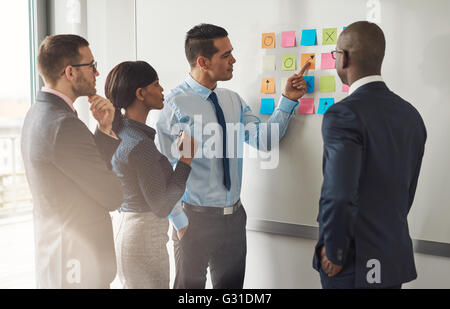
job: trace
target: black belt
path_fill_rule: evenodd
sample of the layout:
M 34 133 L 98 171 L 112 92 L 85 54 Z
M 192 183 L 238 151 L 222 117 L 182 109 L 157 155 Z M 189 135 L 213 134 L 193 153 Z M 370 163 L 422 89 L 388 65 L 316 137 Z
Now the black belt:
M 239 200 L 233 205 L 225 207 L 203 206 L 198 206 L 189 204 L 183 201 L 182 202 L 183 207 L 191 211 L 208 214 L 219 215 L 230 215 L 236 212 L 242 204 L 240 200 Z

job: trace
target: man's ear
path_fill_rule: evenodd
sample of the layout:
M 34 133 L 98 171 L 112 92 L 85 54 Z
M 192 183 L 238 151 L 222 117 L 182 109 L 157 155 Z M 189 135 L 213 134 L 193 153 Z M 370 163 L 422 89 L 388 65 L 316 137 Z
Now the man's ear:
M 200 55 L 197 59 L 197 63 L 199 67 L 200 67 L 202 71 L 207 71 L 209 67 L 209 59 L 205 57 L 201 56 Z
M 342 53 L 342 67 L 343 69 L 347 69 L 349 65 L 349 55 L 348 51 L 344 50 Z
M 64 75 L 69 81 L 73 81 L 75 78 L 74 72 L 74 68 L 71 66 L 67 66 L 64 71 Z

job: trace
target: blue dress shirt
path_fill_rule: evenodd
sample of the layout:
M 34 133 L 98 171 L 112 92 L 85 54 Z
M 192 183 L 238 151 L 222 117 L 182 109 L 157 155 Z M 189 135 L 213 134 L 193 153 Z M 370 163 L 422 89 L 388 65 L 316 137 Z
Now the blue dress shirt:
M 165 99 L 165 105 L 156 126 L 158 148 L 169 160 L 174 167 L 177 163 L 176 141 L 180 130 L 187 130 L 189 134 L 195 138 L 199 144 L 199 149 L 191 164 L 191 171 L 182 200 L 192 205 L 203 206 L 228 207 L 239 201 L 242 181 L 243 145 L 244 141 L 259 150 L 270 151 L 272 145 L 270 130 L 270 125 L 263 124 L 259 118 L 253 114 L 252 110 L 238 94 L 230 90 L 222 88 L 214 89 L 225 117 L 226 123 L 235 127 L 237 133 L 232 134 L 227 127 L 227 151 L 228 155 L 231 181 L 231 187 L 229 192 L 223 184 L 224 179 L 222 157 L 215 155 L 222 153 L 222 131 L 217 122 L 217 117 L 213 105 L 208 98 L 212 91 L 194 80 L 189 74 L 184 83 L 173 89 Z M 279 124 L 279 140 L 283 137 L 287 129 L 290 118 L 298 102 L 282 97 L 273 115 L 268 119 L 268 124 Z M 216 153 L 211 153 L 212 143 L 218 149 Z M 179 202 L 176 207 L 179 213 L 183 212 Z M 187 216 L 183 225 L 188 225 Z

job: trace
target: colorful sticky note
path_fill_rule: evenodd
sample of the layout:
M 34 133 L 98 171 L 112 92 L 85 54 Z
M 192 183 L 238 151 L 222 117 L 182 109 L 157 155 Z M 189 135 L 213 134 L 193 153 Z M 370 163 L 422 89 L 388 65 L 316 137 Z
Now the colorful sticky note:
M 262 36 L 262 48 L 266 49 L 275 48 L 275 33 L 263 33 Z
M 286 31 L 282 32 L 282 38 L 281 47 L 295 47 L 296 43 L 296 32 L 294 31 Z
M 299 114 L 314 114 L 314 98 L 302 98 L 300 99 Z
M 273 114 L 275 106 L 275 100 L 272 98 L 262 98 L 261 101 L 260 114 L 269 114 L 267 115 Z
M 294 54 L 286 54 L 282 56 L 282 70 L 285 71 L 295 71 L 296 69 L 296 55 Z
M 336 45 L 337 41 L 337 28 L 324 28 L 322 31 L 322 45 Z
M 315 60 L 316 58 L 314 53 L 302 53 L 301 56 L 301 63 L 300 67 L 304 67 L 303 66 L 309 59 L 311 63 L 310 66 L 309 64 L 308 70 L 314 70 L 315 68 Z
M 307 93 L 311 93 L 314 92 L 314 76 L 304 76 L 304 79 L 307 85 Z
M 325 113 L 328 109 L 330 107 L 334 104 L 334 98 L 320 98 L 319 105 L 317 113 L 320 114 L 325 114 Z
M 276 69 L 276 56 L 274 55 L 264 55 L 263 58 L 263 70 L 264 72 L 269 71 L 275 71 Z
M 265 93 L 268 94 L 275 93 L 275 78 L 263 78 L 261 82 L 261 93 Z
M 280 87 L 281 91 L 284 91 L 285 88 L 287 83 L 288 78 L 287 77 L 283 77 L 282 79 L 281 77 Z
M 313 46 L 317 44 L 317 36 L 316 29 L 305 29 L 307 30 L 302 30 L 301 41 L 300 45 L 303 46 Z
M 342 84 L 342 92 L 349 92 L 349 86 L 345 84 Z
M 331 53 L 322 53 L 321 56 L 321 68 L 322 70 L 331 69 L 335 69 L 335 59 L 333 59 Z
M 320 79 L 320 92 L 335 92 L 335 77 L 333 76 L 321 76 Z

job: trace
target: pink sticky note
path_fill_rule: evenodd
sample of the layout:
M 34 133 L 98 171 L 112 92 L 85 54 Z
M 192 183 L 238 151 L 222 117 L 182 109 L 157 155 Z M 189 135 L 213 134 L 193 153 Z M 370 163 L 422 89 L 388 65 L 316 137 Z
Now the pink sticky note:
M 294 31 L 286 31 L 282 32 L 282 38 L 281 47 L 295 47 L 296 39 L 296 32 Z
M 301 98 L 300 101 L 299 114 L 314 114 L 314 98 Z
M 349 86 L 344 84 L 342 84 L 342 92 L 348 92 L 349 90 Z
M 331 53 L 322 53 L 321 56 L 321 68 L 322 70 L 329 69 L 335 69 L 335 60 L 332 58 Z

